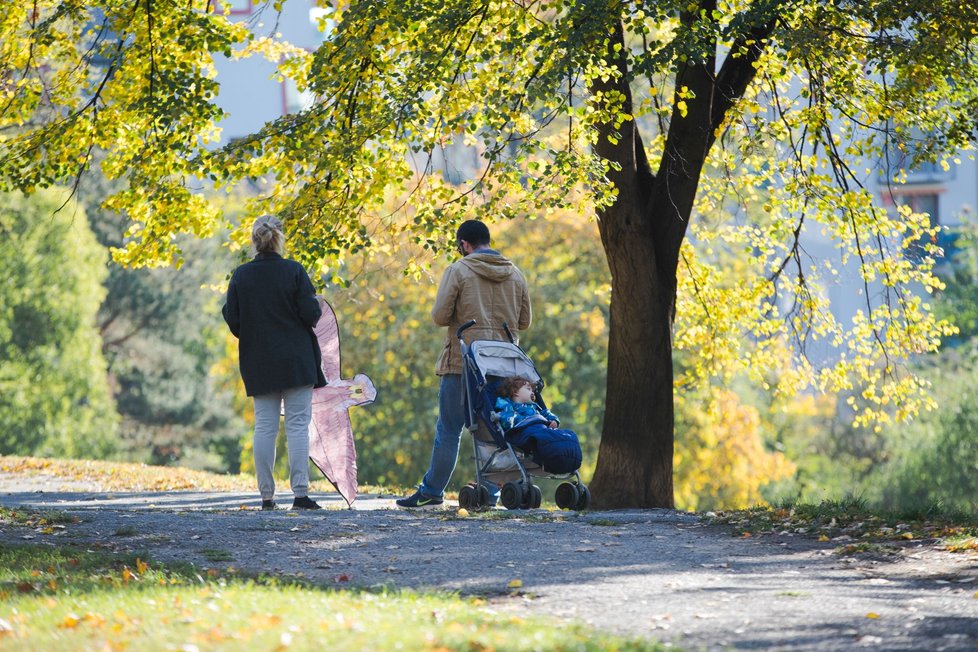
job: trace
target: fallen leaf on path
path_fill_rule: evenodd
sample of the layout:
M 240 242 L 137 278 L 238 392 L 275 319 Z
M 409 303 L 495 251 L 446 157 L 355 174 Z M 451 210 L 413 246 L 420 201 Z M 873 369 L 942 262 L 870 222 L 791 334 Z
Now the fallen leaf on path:
M 522 587 L 522 581 L 519 579 L 513 579 L 508 583 L 507 588 L 513 589 Z
M 878 614 L 874 612 L 871 612 L 866 614 L 866 618 L 871 619 L 876 619 L 880 618 L 879 614 Z

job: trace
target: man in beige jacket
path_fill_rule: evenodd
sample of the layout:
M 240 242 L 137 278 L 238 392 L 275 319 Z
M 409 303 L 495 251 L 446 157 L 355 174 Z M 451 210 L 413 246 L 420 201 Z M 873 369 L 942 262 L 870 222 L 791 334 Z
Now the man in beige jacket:
M 508 340 L 504 323 L 517 338 L 516 330 L 525 330 L 531 323 L 531 305 L 526 281 L 521 271 L 510 261 L 490 247 L 490 232 L 484 223 L 469 219 L 459 227 L 456 239 L 459 253 L 464 257 L 447 268 L 440 283 L 432 313 L 434 324 L 447 328 L 444 348 L 436 366 L 436 374 L 442 377 L 439 390 L 439 411 L 430 465 L 418 489 L 412 496 L 396 500 L 398 506 L 409 508 L 437 506 L 443 504 L 443 495 L 456 465 L 461 433 L 465 419 L 462 397 L 462 360 L 459 343 L 455 335 L 459 326 L 473 319 L 476 323 L 462 333 L 466 343 L 476 340 Z

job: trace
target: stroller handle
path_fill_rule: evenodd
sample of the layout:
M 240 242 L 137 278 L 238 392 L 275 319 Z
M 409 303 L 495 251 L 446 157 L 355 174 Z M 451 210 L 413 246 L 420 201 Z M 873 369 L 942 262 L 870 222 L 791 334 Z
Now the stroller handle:
M 471 320 L 461 325 L 456 331 L 456 338 L 461 339 L 462 332 L 476 324 L 476 320 Z

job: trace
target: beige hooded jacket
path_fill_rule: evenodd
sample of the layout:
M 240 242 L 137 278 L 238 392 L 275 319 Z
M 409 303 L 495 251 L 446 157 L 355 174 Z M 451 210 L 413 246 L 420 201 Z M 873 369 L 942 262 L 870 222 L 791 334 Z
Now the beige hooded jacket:
M 447 268 L 440 283 L 432 313 L 434 324 L 447 327 L 445 344 L 436 366 L 436 375 L 459 374 L 463 371 L 460 348 L 456 335 L 458 327 L 470 320 L 475 320 L 475 325 L 464 331 L 463 336 L 466 343 L 476 340 L 509 341 L 502 324 L 506 323 L 518 342 L 517 331 L 528 328 L 532 319 L 530 299 L 526 282 L 522 272 L 508 259 L 496 253 L 484 250 L 471 253 Z

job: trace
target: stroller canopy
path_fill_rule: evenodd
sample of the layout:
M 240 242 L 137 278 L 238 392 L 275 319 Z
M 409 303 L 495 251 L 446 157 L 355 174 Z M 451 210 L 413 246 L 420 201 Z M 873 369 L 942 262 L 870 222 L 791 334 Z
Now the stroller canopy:
M 507 342 L 484 340 L 472 341 L 468 352 L 476 367 L 483 377 L 481 385 L 487 377 L 491 376 L 502 377 L 519 376 L 524 377 L 536 384 L 540 384 L 541 378 L 530 358 L 517 345 Z

